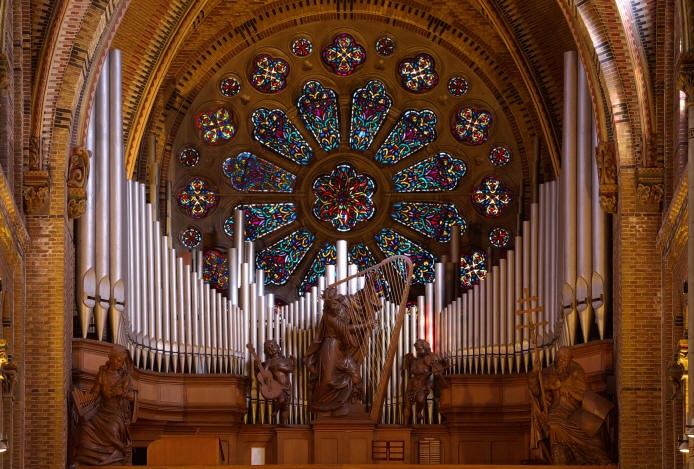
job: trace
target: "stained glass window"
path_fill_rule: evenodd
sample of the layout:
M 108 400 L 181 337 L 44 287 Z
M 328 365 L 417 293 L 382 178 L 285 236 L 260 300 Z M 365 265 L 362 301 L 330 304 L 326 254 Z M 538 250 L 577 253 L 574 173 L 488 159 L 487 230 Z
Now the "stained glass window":
M 239 93 L 241 89 L 241 85 L 238 79 L 234 77 L 226 77 L 220 81 L 220 86 L 219 84 L 221 94 L 227 97 L 232 97 Z
M 440 153 L 437 155 L 423 160 L 399 172 L 393 176 L 395 190 L 399 192 L 427 192 L 450 191 L 457 187 L 459 179 L 463 177 L 466 173 L 467 169 L 465 162 L 459 159 L 453 158 L 447 153 Z
M 280 91 L 285 88 L 290 69 L 288 62 L 280 58 L 276 58 L 266 54 L 260 54 L 253 60 L 253 68 L 250 74 L 250 82 L 253 87 L 259 91 L 267 93 L 275 93 Z
M 482 110 L 478 110 L 472 107 L 467 106 L 460 109 L 456 115 L 452 127 L 453 136 L 458 140 L 462 142 L 474 145 L 478 145 L 487 141 L 489 129 L 492 123 L 492 116 L 490 112 Z
M 511 158 L 509 150 L 504 147 L 498 146 L 490 151 L 489 155 L 489 159 L 492 164 L 497 167 L 502 167 L 508 164 Z
M 286 284 L 290 277 L 306 254 L 311 247 L 315 239 L 315 235 L 306 230 L 298 230 L 291 233 L 277 242 L 262 250 L 256 255 L 256 264 L 257 268 L 262 269 L 267 273 L 265 280 L 266 284 L 282 285 Z
M 197 219 L 207 216 L 211 209 L 215 207 L 219 201 L 219 197 L 215 189 L 211 187 L 209 183 L 200 177 L 195 177 L 190 179 L 186 186 L 179 190 L 176 196 L 177 203 L 186 213 L 190 217 Z
M 232 115 L 231 111 L 224 107 L 220 107 L 210 112 L 201 112 L 196 119 L 196 124 L 201 133 L 201 137 L 206 144 L 215 145 L 223 143 L 231 139 L 236 134 L 237 128 Z
M 435 69 L 435 60 L 428 54 L 421 54 L 413 58 L 407 58 L 401 61 L 398 70 L 400 77 L 402 87 L 408 91 L 417 93 L 430 90 L 438 84 L 439 76 Z
M 503 184 L 501 180 L 493 176 L 487 176 L 475 190 L 472 195 L 472 203 L 484 216 L 491 217 L 497 217 L 512 203 L 512 194 L 510 189 Z
M 306 165 L 313 155 L 313 151 L 305 140 L 294 124 L 290 121 L 285 112 L 277 109 L 273 110 L 269 110 L 265 108 L 260 108 L 252 113 L 253 133 L 253 137 L 259 142 L 271 150 L 299 164 Z
M 304 86 L 302 95 L 298 98 L 297 105 L 301 119 L 312 134 L 323 150 L 327 152 L 338 148 L 340 141 L 340 127 L 339 112 L 337 100 L 337 96 L 334 90 L 328 88 L 324 88 L 322 84 L 317 81 L 309 81 Z
M 344 33 L 335 37 L 332 43 L 323 49 L 322 54 L 323 61 L 337 74 L 343 76 L 351 75 L 356 69 L 360 65 L 366 60 L 366 52 L 363 46 L 357 43 L 355 39 L 349 34 Z
M 199 162 L 200 158 L 200 154 L 198 150 L 193 147 L 189 146 L 182 149 L 179 153 L 179 160 L 180 164 L 186 167 L 195 167 Z
M 350 133 L 350 147 L 355 150 L 365 150 L 369 148 L 372 142 L 374 137 L 380 129 L 392 105 L 392 99 L 386 94 L 385 86 L 381 81 L 373 80 L 367 83 L 363 88 L 359 88 L 352 93 L 351 110 Z
M 277 204 L 251 204 L 238 207 L 244 210 L 245 227 L 245 240 L 249 241 L 253 241 L 264 236 L 273 231 L 289 224 L 296 220 L 296 211 L 294 203 L 281 203 Z
M 306 38 L 299 38 L 292 41 L 291 48 L 293 54 L 299 57 L 305 57 L 311 54 L 313 48 L 312 44 L 310 40 Z
M 335 245 L 327 242 L 318 252 L 310 266 L 307 273 L 301 283 L 299 289 L 299 293 L 302 297 L 306 292 L 310 291 L 313 286 L 317 286 L 319 281 L 320 277 L 325 275 L 326 267 L 327 264 L 336 265 L 337 253 Z
M 509 244 L 510 238 L 510 232 L 506 229 L 502 227 L 495 227 L 490 230 L 489 235 L 489 240 L 492 245 L 496 247 L 505 247 Z
M 358 222 L 368 220 L 373 216 L 375 209 L 372 198 L 375 191 L 375 184 L 372 178 L 364 174 L 358 173 L 350 163 L 341 163 L 329 174 L 325 174 L 316 178 L 313 184 L 315 199 L 313 206 L 313 213 L 320 221 L 330 222 L 337 231 L 350 231 Z
M 249 152 L 242 152 L 236 157 L 230 157 L 224 160 L 222 167 L 224 175 L 229 178 L 232 186 L 238 191 L 259 192 L 280 192 L 289 193 L 294 192 L 296 176 L 290 172 L 282 169 L 278 166 Z
M 375 47 L 378 54 L 382 56 L 389 56 L 393 54 L 395 50 L 395 41 L 391 38 L 387 36 L 384 36 L 379 38 L 376 42 Z
M 462 256 L 460 260 L 460 279 L 462 287 L 469 288 L 477 284 L 487 276 L 486 255 L 483 251 L 474 250 L 469 256 Z
M 348 257 L 348 262 L 357 265 L 359 270 L 363 270 L 376 264 L 375 258 L 370 249 L 365 245 L 365 244 L 360 243 L 354 244 L 349 248 Z
M 437 135 L 435 128 L 437 121 L 436 114 L 430 110 L 415 111 L 417 110 L 409 110 L 404 112 L 398 121 L 391 130 L 389 134 L 375 156 L 376 161 L 386 164 L 393 164 L 410 155 L 420 150 L 435 140 Z
M 189 227 L 180 232 L 180 240 L 183 245 L 188 248 L 191 249 L 199 246 L 202 241 L 202 234 L 200 230 L 196 227 Z
M 384 227 L 375 237 L 376 242 L 379 248 L 386 257 L 396 255 L 407 255 L 412 261 L 414 265 L 413 278 L 414 282 L 420 284 L 428 283 L 433 281 L 435 276 L 435 271 L 436 257 L 422 246 L 393 230 Z
M 228 261 L 226 256 L 217 250 L 207 250 L 203 256 L 203 281 L 209 284 L 216 289 L 221 290 L 225 290 L 228 285 L 229 278 Z
M 451 95 L 456 96 L 462 96 L 466 94 L 469 90 L 469 85 L 466 79 L 459 76 L 455 76 L 450 79 L 448 83 L 448 90 Z
M 400 202 L 394 204 L 392 215 L 393 219 L 404 225 L 440 242 L 449 242 L 451 235 L 451 226 L 456 225 L 461 226 L 461 233 L 465 231 L 466 223 L 459 213 L 454 204 L 415 202 Z

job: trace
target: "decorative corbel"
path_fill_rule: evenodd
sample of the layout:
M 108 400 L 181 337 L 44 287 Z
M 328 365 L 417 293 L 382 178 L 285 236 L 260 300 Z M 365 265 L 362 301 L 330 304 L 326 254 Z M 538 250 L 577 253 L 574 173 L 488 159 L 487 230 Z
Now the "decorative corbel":
M 49 215 L 50 187 L 50 180 L 44 159 L 41 137 L 30 137 L 30 144 L 28 158 L 28 169 L 24 175 L 24 188 L 23 193 L 25 210 L 28 215 Z
M 649 212 L 660 212 L 664 194 L 664 169 L 661 167 L 637 167 L 636 182 L 637 207 L 640 211 Z
M 69 162 L 67 178 L 68 198 L 68 217 L 75 219 L 85 214 L 87 197 L 86 187 L 90 171 L 90 164 L 89 160 L 91 155 L 89 151 L 85 148 L 79 147 L 73 147 L 71 153 Z
M 613 142 L 601 142 L 596 148 L 596 155 L 598 171 L 599 187 L 599 198 L 602 209 L 608 213 L 617 213 L 617 198 L 618 190 L 616 156 L 615 147 Z

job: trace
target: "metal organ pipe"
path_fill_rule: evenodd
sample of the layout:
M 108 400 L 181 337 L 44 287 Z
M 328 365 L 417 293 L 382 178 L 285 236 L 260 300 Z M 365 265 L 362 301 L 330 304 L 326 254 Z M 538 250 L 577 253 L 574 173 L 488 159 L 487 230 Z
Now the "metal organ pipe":
M 92 318 L 96 294 L 95 269 L 95 234 L 94 229 L 96 216 L 95 211 L 95 195 L 94 158 L 90 157 L 92 170 L 92 177 L 87 177 L 86 190 L 86 202 L 85 213 L 77 221 L 77 243 L 80 248 L 77 252 L 76 264 L 76 270 L 78 277 L 76 296 L 78 300 L 77 306 L 80 322 L 82 339 L 87 337 L 89 324 Z M 94 155 L 95 149 L 95 118 L 91 118 L 89 125 L 86 148 L 90 155 Z

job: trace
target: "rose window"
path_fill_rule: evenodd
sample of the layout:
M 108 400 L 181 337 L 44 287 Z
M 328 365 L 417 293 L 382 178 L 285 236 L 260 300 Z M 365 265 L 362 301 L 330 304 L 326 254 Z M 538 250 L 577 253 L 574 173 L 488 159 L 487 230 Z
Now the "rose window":
M 265 282 L 278 298 L 288 301 L 317 285 L 328 265 L 337 263 L 336 240 L 347 240 L 349 262 L 361 270 L 391 255 L 408 255 L 415 264 L 412 292 L 419 295 L 425 283 L 434 281 L 437 262 L 451 261 L 452 246 L 458 246 L 455 272 L 463 289 L 478 283 L 505 249 L 512 248 L 517 217 L 514 194 L 520 193 L 520 164 L 515 160 L 514 132 L 482 79 L 460 59 L 431 44 L 419 52 L 400 44 L 415 44 L 404 30 L 400 36 L 382 30 L 367 37 L 323 27 L 280 41 L 264 46 L 262 41 L 225 63 L 190 107 L 190 125 L 179 133 L 171 151 L 179 163 L 172 166 L 176 183 L 173 194 L 178 209 L 171 212 L 177 250 L 203 250 L 204 280 L 222 291 L 228 285 L 227 249 L 233 245 L 236 209 L 243 209 L 243 240 L 255 242 L 255 268 L 265 270 Z

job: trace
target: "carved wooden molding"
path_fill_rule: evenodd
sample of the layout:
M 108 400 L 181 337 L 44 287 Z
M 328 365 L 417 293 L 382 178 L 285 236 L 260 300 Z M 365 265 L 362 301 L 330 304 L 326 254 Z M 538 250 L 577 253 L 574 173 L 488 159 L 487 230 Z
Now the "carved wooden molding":
M 598 169 L 599 189 L 599 198 L 602 209 L 608 213 L 617 213 L 617 196 L 618 192 L 617 175 L 616 154 L 615 147 L 613 142 L 601 142 L 596 148 L 596 156 Z
M 67 209 L 69 218 L 73 219 L 78 218 L 84 214 L 86 209 L 86 200 L 87 194 L 86 187 L 90 171 L 90 153 L 86 148 L 76 147 L 72 149 L 69 164 L 66 184 L 68 189 L 68 202 Z

